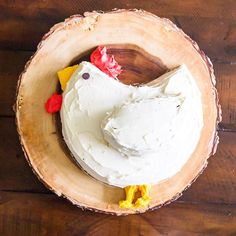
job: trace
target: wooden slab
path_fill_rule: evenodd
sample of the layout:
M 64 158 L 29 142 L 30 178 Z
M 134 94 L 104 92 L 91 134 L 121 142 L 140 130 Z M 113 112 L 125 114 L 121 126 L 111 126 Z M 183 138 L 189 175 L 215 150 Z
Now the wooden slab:
M 124 217 L 117 217 L 83 211 L 67 203 L 65 200 L 59 199 L 54 195 L 18 193 L 12 193 L 0 192 L 0 234 L 6 236 L 18 235 L 22 236 L 33 235 L 68 235 L 72 236 L 83 235 L 102 236 L 146 235 L 150 236 L 167 235 L 193 235 L 197 236 L 204 235 L 212 235 L 216 236 L 229 235 L 236 235 L 236 210 L 235 206 L 212 204 L 184 203 L 178 202 L 152 212 L 145 213 L 141 215 L 132 215 Z
M 120 215 L 144 211 L 170 202 L 177 199 L 181 194 L 202 172 L 206 167 L 208 157 L 215 152 L 218 141 L 216 127 L 221 118 L 215 86 L 215 80 L 211 63 L 195 43 L 169 20 L 160 18 L 150 13 L 140 10 L 117 10 L 103 14 L 99 12 L 86 13 L 84 18 L 80 16 L 73 16 L 54 26 L 40 43 L 37 52 L 28 64 L 19 80 L 17 93 L 16 114 L 18 131 L 21 138 L 21 143 L 28 161 L 34 171 L 45 184 L 56 193 L 64 196 L 76 205 L 108 213 Z M 152 200 L 148 208 L 132 209 L 120 209 L 117 203 L 124 193 L 120 188 L 104 185 L 100 182 L 92 179 L 86 175 L 80 170 L 76 169 L 74 163 L 70 161 L 70 156 L 60 140 L 60 136 L 56 135 L 55 117 L 46 113 L 44 107 L 45 101 L 55 90 L 58 83 L 56 72 L 72 63 L 97 45 L 108 45 L 110 51 L 114 51 L 114 55 L 121 55 L 117 59 L 124 61 L 120 64 L 125 68 L 133 68 L 129 72 L 134 76 L 120 77 L 130 84 L 148 82 L 157 75 L 162 74 L 168 69 L 172 69 L 185 63 L 195 79 L 200 91 L 203 111 L 203 126 L 198 143 L 193 153 L 184 166 L 177 174 L 166 180 L 153 186 L 151 194 Z M 133 57 L 135 51 L 135 60 L 128 60 Z M 143 63 L 142 70 L 139 65 Z M 80 41 L 80 47 L 77 46 Z

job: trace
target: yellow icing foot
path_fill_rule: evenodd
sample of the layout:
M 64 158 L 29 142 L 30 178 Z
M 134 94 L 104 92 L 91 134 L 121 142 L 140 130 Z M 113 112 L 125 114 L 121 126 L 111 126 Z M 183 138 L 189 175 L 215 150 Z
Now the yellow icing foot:
M 132 208 L 133 206 L 132 202 L 131 202 L 127 200 L 123 200 L 119 202 L 119 207 L 122 208 Z
M 149 193 L 151 186 L 149 185 L 136 185 L 132 186 L 129 186 L 125 188 L 126 195 L 126 199 L 119 202 L 120 209 L 121 208 L 133 208 L 131 207 L 139 208 L 144 207 L 148 205 L 151 199 L 149 195 Z M 141 197 L 137 199 L 135 203 L 133 203 L 136 191 L 140 191 L 141 195 Z
M 70 78 L 74 72 L 79 66 L 80 65 L 73 65 L 75 66 L 71 66 L 57 72 L 57 76 L 58 75 L 61 86 L 62 91 L 64 91 L 66 87 L 66 85 Z
M 141 197 L 137 199 L 134 205 L 137 209 L 138 208 L 144 207 L 148 205 L 150 201 L 150 197 Z
M 129 186 L 125 187 L 126 198 L 127 199 L 119 202 L 119 206 L 122 208 L 130 208 L 134 205 L 132 204 L 136 191 L 137 193 L 138 187 L 139 186 L 135 186 L 136 185 L 132 186 Z

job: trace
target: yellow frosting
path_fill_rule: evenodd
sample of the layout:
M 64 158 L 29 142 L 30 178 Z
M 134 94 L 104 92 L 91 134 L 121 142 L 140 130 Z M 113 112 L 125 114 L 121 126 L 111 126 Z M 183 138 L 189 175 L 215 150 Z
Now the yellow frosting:
M 66 87 L 66 85 L 70 78 L 74 72 L 79 66 L 80 65 L 73 65 L 75 66 L 71 66 L 57 72 L 57 76 L 58 75 L 61 86 L 61 89 L 64 91 Z
M 125 187 L 126 199 L 119 202 L 119 206 L 122 208 L 133 208 L 131 207 L 139 208 L 144 207 L 148 205 L 151 199 L 149 195 L 150 189 L 151 189 L 151 185 L 136 185 L 132 186 Z M 140 191 L 141 195 L 141 197 L 139 198 L 133 203 L 134 198 L 137 191 Z

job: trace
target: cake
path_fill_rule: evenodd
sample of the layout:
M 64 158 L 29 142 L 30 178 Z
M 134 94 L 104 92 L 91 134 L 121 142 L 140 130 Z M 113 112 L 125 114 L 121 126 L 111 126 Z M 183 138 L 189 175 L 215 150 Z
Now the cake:
M 202 118 L 201 95 L 187 67 L 183 65 L 179 68 L 165 74 L 159 78 L 159 84 L 152 86 L 129 86 L 111 78 L 97 68 L 89 62 L 82 62 L 72 76 L 63 94 L 63 104 L 60 112 L 61 116 L 63 136 L 67 145 L 75 158 L 85 171 L 97 179 L 113 186 L 122 187 L 133 185 L 155 184 L 176 174 L 182 167 L 194 151 L 199 140 L 203 123 Z M 90 75 L 89 79 L 83 79 L 84 72 Z
M 195 43 L 171 22 L 143 11 L 118 10 L 104 14 L 95 12 L 86 15 L 86 17 L 74 16 L 55 26 L 46 35 L 20 78 L 16 105 L 18 130 L 27 159 L 40 179 L 59 195 L 63 195 L 79 206 L 118 215 L 145 211 L 154 207 L 159 207 L 177 198 L 196 178 L 206 166 L 208 157 L 215 151 L 218 141 L 216 127 L 220 117 L 220 109 L 218 103 L 212 64 Z M 54 113 L 60 111 L 61 129 L 55 133 L 56 122 Z M 89 49 L 90 60 L 81 60 L 75 63 Z M 55 90 L 59 80 L 61 92 Z M 136 197 L 136 191 L 140 191 L 141 197 Z M 129 60 L 134 54 L 135 60 Z

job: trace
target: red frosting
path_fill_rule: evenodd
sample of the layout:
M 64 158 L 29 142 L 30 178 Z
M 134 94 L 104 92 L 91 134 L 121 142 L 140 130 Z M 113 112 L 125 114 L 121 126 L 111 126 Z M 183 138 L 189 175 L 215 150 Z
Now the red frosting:
M 90 57 L 91 63 L 97 67 L 102 71 L 111 77 L 115 78 L 122 72 L 121 67 L 116 61 L 113 56 L 108 55 L 106 47 L 99 46 L 91 55 Z
M 56 93 L 54 94 L 49 98 L 45 104 L 46 111 L 49 113 L 54 113 L 60 111 L 62 103 L 62 95 L 56 94 Z

